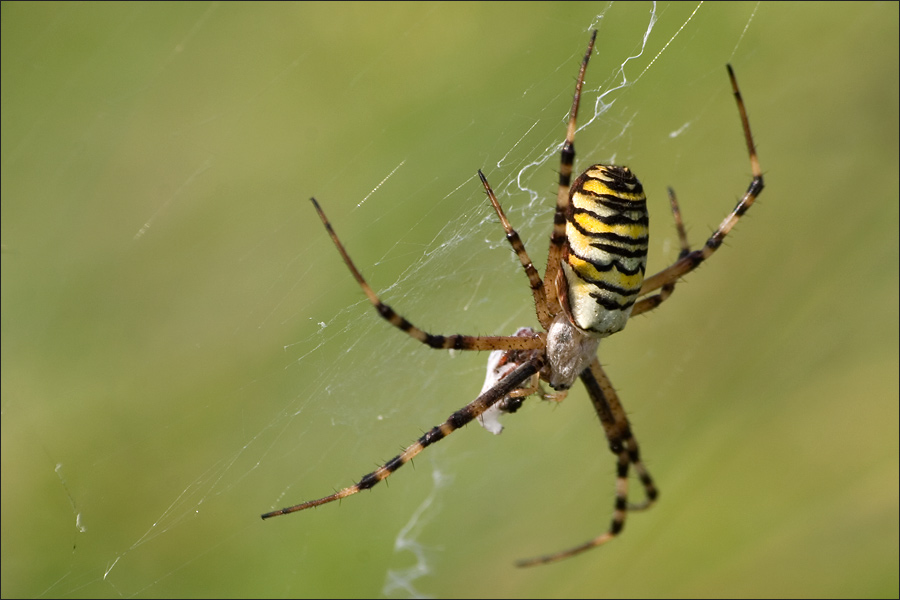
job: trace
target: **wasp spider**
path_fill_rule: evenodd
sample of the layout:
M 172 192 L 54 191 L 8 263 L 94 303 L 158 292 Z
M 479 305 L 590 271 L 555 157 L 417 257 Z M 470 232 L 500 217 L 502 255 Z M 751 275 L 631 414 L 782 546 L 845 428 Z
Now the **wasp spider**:
M 733 71 L 727 67 L 751 163 L 752 181 L 740 201 L 700 249 L 689 250 L 675 196 L 670 188 L 669 197 L 682 250 L 677 262 L 645 279 L 648 239 L 648 215 L 643 187 L 629 167 L 599 164 L 591 166 L 571 183 L 577 115 L 584 77 L 597 35 L 594 30 L 580 67 L 561 155 L 557 201 L 545 275 L 540 276 L 482 172 L 477 171 L 487 195 L 528 278 L 541 331 L 521 327 L 514 336 L 435 335 L 419 329 L 380 300 L 352 262 L 316 199 L 311 202 L 350 271 L 382 318 L 420 342 L 437 349 L 491 351 L 483 393 L 376 470 L 363 476 L 359 482 L 326 497 L 264 514 L 263 519 L 294 512 L 332 502 L 374 487 L 431 445 L 477 418 L 491 432 L 499 433 L 498 413 L 515 411 L 527 396 L 543 393 L 540 381 L 545 381 L 556 391 L 548 396 L 560 401 L 578 377 L 584 383 L 617 462 L 614 510 L 609 530 L 584 543 L 563 551 L 518 562 L 519 567 L 555 562 L 608 542 L 621 533 L 628 512 L 650 507 L 659 494 L 643 462 L 621 401 L 595 355 L 601 339 L 622 329 L 629 318 L 656 308 L 671 295 L 678 280 L 711 256 L 765 187 L 745 109 Z M 639 504 L 628 504 L 628 473 L 633 465 L 644 490 L 645 500 Z

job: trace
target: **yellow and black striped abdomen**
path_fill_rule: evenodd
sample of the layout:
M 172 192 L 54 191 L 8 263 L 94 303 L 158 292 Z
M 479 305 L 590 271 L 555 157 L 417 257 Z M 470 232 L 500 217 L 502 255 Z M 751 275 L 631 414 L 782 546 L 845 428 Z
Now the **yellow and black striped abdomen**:
M 627 167 L 597 164 L 587 169 L 572 185 L 566 225 L 567 250 L 562 264 L 568 288 L 567 295 L 570 313 L 575 324 L 582 329 L 604 337 L 624 328 L 642 284 L 646 265 L 648 241 L 648 216 L 645 196 L 640 182 Z

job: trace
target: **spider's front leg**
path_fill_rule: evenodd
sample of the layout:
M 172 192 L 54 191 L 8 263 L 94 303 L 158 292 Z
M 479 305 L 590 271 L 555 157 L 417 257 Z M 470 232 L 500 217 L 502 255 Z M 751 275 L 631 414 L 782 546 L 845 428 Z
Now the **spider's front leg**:
M 632 433 L 624 410 L 613 387 L 598 361 L 594 360 L 588 369 L 584 370 L 581 377 L 607 436 L 610 449 L 617 457 L 617 469 L 613 517 L 608 530 L 600 535 L 582 544 L 556 553 L 518 561 L 516 566 L 525 567 L 551 563 L 568 558 L 609 542 L 622 532 L 629 511 L 641 510 L 650 507 L 658 497 L 659 493 L 641 460 L 638 444 Z M 637 505 L 629 505 L 628 500 L 628 477 L 630 465 L 634 465 L 645 491 L 646 501 Z
M 483 414 L 489 408 L 509 395 L 541 370 L 544 360 L 539 352 L 532 354 L 531 358 L 518 365 L 492 387 L 478 396 L 474 401 L 454 413 L 442 424 L 431 429 L 401 453 L 376 470 L 362 477 L 360 481 L 329 496 L 263 514 L 262 519 L 288 514 L 332 502 L 371 488 L 389 476 L 426 448 L 439 441 Z

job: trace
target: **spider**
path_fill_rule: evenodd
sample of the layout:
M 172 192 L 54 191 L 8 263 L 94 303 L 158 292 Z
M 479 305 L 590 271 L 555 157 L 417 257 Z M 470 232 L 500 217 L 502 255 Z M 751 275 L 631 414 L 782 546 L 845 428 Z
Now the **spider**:
M 344 262 L 380 316 L 411 337 L 434 349 L 491 351 L 483 393 L 376 470 L 363 476 L 357 483 L 328 496 L 261 515 L 265 519 L 319 506 L 374 487 L 431 445 L 476 419 L 491 432 L 499 434 L 498 414 L 516 411 L 528 396 L 537 394 L 560 401 L 579 377 L 584 384 L 617 461 L 614 508 L 610 528 L 593 539 L 566 550 L 517 562 L 518 567 L 546 564 L 570 557 L 611 541 L 622 531 L 628 512 L 650 508 L 659 494 L 640 457 L 639 447 L 618 396 L 596 356 L 600 340 L 624 328 L 629 317 L 653 310 L 671 296 L 677 281 L 711 256 L 765 187 L 752 137 L 746 111 L 731 65 L 727 69 L 742 124 L 752 171 L 752 181 L 739 202 L 700 249 L 690 250 L 674 192 L 669 188 L 669 199 L 681 247 L 678 261 L 645 279 L 648 239 L 648 216 L 642 184 L 628 167 L 595 163 L 572 182 L 576 122 L 585 73 L 598 33 L 593 31 L 580 67 L 561 153 L 557 201 L 545 273 L 541 279 L 516 231 L 510 224 L 482 170 L 477 174 L 529 281 L 540 331 L 524 327 L 511 336 L 434 335 L 418 328 L 380 300 L 353 263 L 315 198 L 310 199 Z M 628 504 L 628 474 L 632 465 L 643 487 L 645 500 L 638 504 Z M 547 382 L 555 392 L 546 393 L 540 382 Z

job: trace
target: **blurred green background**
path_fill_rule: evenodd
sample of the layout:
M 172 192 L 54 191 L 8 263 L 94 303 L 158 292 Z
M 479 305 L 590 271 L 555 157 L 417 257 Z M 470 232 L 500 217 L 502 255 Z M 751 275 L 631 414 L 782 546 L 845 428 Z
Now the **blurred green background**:
M 2 596 L 18 596 L 344 596 L 569 597 L 606 596 L 897 597 L 898 591 L 898 4 L 894 3 L 707 3 L 640 3 L 434 4 L 2 3 Z M 677 189 L 693 245 L 699 245 L 748 186 L 750 169 L 723 64 L 735 65 L 766 175 L 767 190 L 715 259 L 687 278 L 667 304 L 601 344 L 601 358 L 621 394 L 662 499 L 650 512 L 633 515 L 615 543 L 557 565 L 517 571 L 512 560 L 580 544 L 606 528 L 612 508 L 614 461 L 581 388 L 558 407 L 532 399 L 497 438 L 472 425 L 434 447 L 374 491 L 309 512 L 261 522 L 258 514 L 345 487 L 478 394 L 486 355 L 434 353 L 378 320 L 327 239 L 307 199 L 316 194 L 372 287 L 410 320 L 435 332 L 505 334 L 534 321 L 527 284 L 474 175 L 483 167 L 536 260 L 542 264 L 552 215 L 557 155 L 579 59 L 593 25 L 601 30 L 588 75 L 576 164 L 613 160 L 632 167 L 645 184 L 652 214 L 650 271 L 664 267 L 678 254 L 664 189 Z

